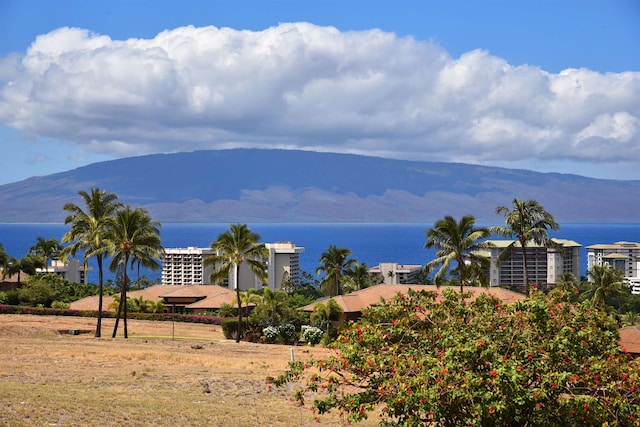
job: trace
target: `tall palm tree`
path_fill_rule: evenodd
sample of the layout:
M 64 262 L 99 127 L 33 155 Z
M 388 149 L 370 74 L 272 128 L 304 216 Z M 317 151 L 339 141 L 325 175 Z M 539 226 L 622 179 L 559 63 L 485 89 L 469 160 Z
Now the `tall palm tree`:
M 0 244 L 0 269 L 2 272 L 2 278 L 6 277 L 8 267 L 10 258 L 2 244 Z
M 120 302 L 112 336 L 116 337 L 120 317 L 123 312 L 124 332 L 124 337 L 128 339 L 127 316 L 127 291 L 128 283 L 127 272 L 128 264 L 141 260 L 148 268 L 157 270 L 160 266 L 157 258 L 161 256 L 163 251 L 160 236 L 160 223 L 151 219 L 147 211 L 141 207 L 133 208 L 128 205 L 116 212 L 113 227 L 109 229 L 106 238 L 111 249 L 112 259 L 109 268 L 112 272 L 121 268 L 123 273 L 121 284 Z
M 540 203 L 532 199 L 526 200 L 514 199 L 512 203 L 512 210 L 505 206 L 500 206 L 496 208 L 496 213 L 504 215 L 506 226 L 500 226 L 492 227 L 491 231 L 497 234 L 507 237 L 516 237 L 517 240 L 510 244 L 500 255 L 498 259 L 499 263 L 509 258 L 516 246 L 516 241 L 522 249 L 522 254 L 526 295 L 529 295 L 530 287 L 527 259 L 527 244 L 532 241 L 536 244 L 548 247 L 556 246 L 550 238 L 548 234 L 549 230 L 559 230 L 559 224 L 555 222 L 553 215 L 546 211 Z
M 621 296 L 625 294 L 626 288 L 624 277 L 624 272 L 606 265 L 594 265 L 587 273 L 591 283 L 590 289 L 586 291 L 584 295 L 593 298 L 591 302 L 604 305 L 607 298 Z
M 260 235 L 251 231 L 246 224 L 235 224 L 230 226 L 230 230 L 221 233 L 211 246 L 214 253 L 203 260 L 204 265 L 213 265 L 214 269 L 210 275 L 211 282 L 221 284 L 232 272 L 235 279 L 235 284 L 238 312 L 238 332 L 235 340 L 238 344 L 242 335 L 242 309 L 241 293 L 239 281 L 239 273 L 241 265 L 246 262 L 250 269 L 263 284 L 267 282 L 267 270 L 264 262 L 268 257 L 268 251 L 263 243 L 259 243 Z
M 427 241 L 424 245 L 425 249 L 437 248 L 436 258 L 425 265 L 429 268 L 440 266 L 434 277 L 435 284 L 440 285 L 449 270 L 452 261 L 457 261 L 457 273 L 461 294 L 464 290 L 464 286 L 467 282 L 468 277 L 467 270 L 474 271 L 475 267 L 470 268 L 465 264 L 465 260 L 472 264 L 478 264 L 483 267 L 489 264 L 488 258 L 478 253 L 482 250 L 492 247 L 490 243 L 485 241 L 491 234 L 488 228 L 475 226 L 475 217 L 471 215 L 466 215 L 458 222 L 450 215 L 436 222 L 434 227 L 426 232 Z
M 322 253 L 319 261 L 320 265 L 316 270 L 316 275 L 325 274 L 320 283 L 325 295 L 328 296 L 335 296 L 342 293 L 341 280 L 346 271 L 355 265 L 358 262 L 354 259 L 349 258 L 351 251 L 343 247 L 339 248 L 334 245 L 330 245 L 328 249 Z
M 103 262 L 107 252 L 107 245 L 105 241 L 105 235 L 109 229 L 113 227 L 113 218 L 116 212 L 121 206 L 117 195 L 97 188 L 92 188 L 89 193 L 82 191 L 78 193 L 84 201 L 85 209 L 73 203 L 66 203 L 62 209 L 70 213 L 65 220 L 65 224 L 71 224 L 70 229 L 62 238 L 62 243 L 72 243 L 62 251 L 64 255 L 68 254 L 74 257 L 78 251 L 83 251 L 85 274 L 87 269 L 88 259 L 92 257 L 96 258 L 99 276 L 98 310 L 97 317 L 96 337 L 101 337 L 103 294 Z

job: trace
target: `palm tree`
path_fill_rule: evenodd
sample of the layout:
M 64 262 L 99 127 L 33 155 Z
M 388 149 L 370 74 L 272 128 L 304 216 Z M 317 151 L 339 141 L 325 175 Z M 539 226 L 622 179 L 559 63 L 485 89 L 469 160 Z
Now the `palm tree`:
M 128 205 L 116 212 L 113 227 L 109 229 L 106 238 L 111 249 L 112 259 L 109 268 L 113 272 L 121 268 L 123 273 L 121 284 L 120 302 L 112 336 L 116 337 L 120 316 L 123 311 L 124 331 L 124 337 L 128 339 L 127 316 L 127 289 L 128 285 L 127 270 L 128 264 L 138 261 L 143 262 L 148 268 L 157 270 L 160 266 L 157 258 L 161 256 L 163 250 L 160 237 L 160 223 L 151 219 L 147 211 L 142 208 L 132 208 Z
M 321 265 L 316 270 L 316 275 L 325 274 L 320 283 L 325 295 L 328 296 L 334 296 L 342 293 L 341 284 L 341 279 L 347 270 L 356 264 L 357 260 L 349 258 L 351 251 L 344 247 L 339 248 L 334 245 L 330 245 L 328 249 L 321 256 L 319 261 Z
M 0 268 L 2 272 L 2 278 L 4 279 L 8 273 L 7 270 L 9 263 L 10 258 L 2 244 L 0 244 Z
M 612 268 L 606 265 L 594 265 L 587 273 L 592 283 L 590 289 L 583 294 L 587 297 L 591 296 L 593 304 L 605 304 L 607 298 L 614 297 L 618 297 L 624 295 L 626 289 L 623 272 L 619 270 Z
M 253 303 L 256 304 L 262 301 L 263 297 L 256 293 L 256 289 L 251 288 L 246 291 L 240 293 L 241 302 L 244 306 L 244 315 L 248 317 L 249 311 L 249 304 Z
M 437 285 L 441 284 L 449 269 L 452 261 L 457 261 L 457 272 L 461 294 L 470 275 L 467 271 L 474 272 L 476 267 L 468 267 L 464 261 L 468 261 L 471 265 L 478 264 L 483 267 L 488 266 L 489 262 L 488 258 L 480 254 L 479 251 L 492 247 L 490 243 L 482 240 L 490 236 L 489 228 L 482 227 L 475 227 L 475 218 L 471 215 L 466 215 L 458 222 L 451 216 L 447 216 L 443 219 L 436 222 L 434 227 L 426 232 L 427 240 L 424 247 L 428 249 L 437 248 L 436 258 L 427 264 L 427 268 L 441 266 L 433 278 Z
M 319 302 L 314 305 L 310 318 L 312 325 L 329 332 L 329 328 L 331 324 L 331 320 L 334 319 L 343 312 L 342 307 L 333 299 L 328 299 L 325 303 Z
M 364 263 L 361 264 L 357 262 L 346 271 L 344 277 L 344 291 L 351 292 L 367 288 L 375 284 L 375 277 L 369 271 L 369 267 Z
M 264 260 L 268 258 L 268 251 L 263 243 L 259 243 L 260 235 L 251 231 L 245 224 L 230 225 L 230 230 L 221 233 L 211 246 L 215 254 L 204 258 L 203 265 L 213 265 L 214 269 L 210 276 L 211 282 L 221 284 L 233 272 L 235 283 L 238 311 L 238 333 L 236 339 L 237 344 L 242 336 L 242 306 L 239 279 L 239 270 L 242 264 L 246 262 L 250 269 L 263 284 L 267 282 L 267 272 Z
M 522 249 L 522 254 L 526 295 L 528 295 L 530 290 L 526 248 L 528 243 L 532 241 L 536 244 L 550 247 L 555 245 L 548 235 L 549 230 L 559 230 L 559 225 L 555 221 L 552 215 L 548 212 L 535 200 L 530 199 L 526 200 L 514 199 L 512 209 L 504 206 L 500 206 L 496 208 L 496 213 L 504 215 L 506 226 L 502 226 L 492 227 L 491 231 L 500 235 L 507 237 L 511 237 L 515 236 Z M 515 240 L 500 255 L 498 259 L 499 263 L 509 258 L 511 254 L 516 246 Z
M 46 239 L 42 237 L 38 237 L 35 244 L 30 248 L 30 252 L 35 256 L 38 256 L 42 258 L 45 266 L 49 264 L 49 260 L 58 259 L 62 250 L 63 250 L 63 246 L 55 239 Z
M 86 275 L 88 259 L 92 257 L 96 258 L 99 276 L 99 283 L 97 323 L 95 336 L 100 338 L 101 334 L 103 296 L 103 262 L 107 249 L 104 237 L 107 232 L 113 225 L 113 217 L 117 209 L 121 207 L 121 203 L 117 202 L 117 195 L 97 188 L 92 188 L 90 193 L 81 190 L 79 194 L 84 201 L 86 211 L 74 203 L 68 203 L 64 205 L 63 209 L 71 214 L 65 218 L 65 224 L 71 224 L 70 230 L 62 237 L 62 242 L 72 244 L 63 250 L 63 254 L 75 256 L 78 251 L 84 251 L 84 266 Z

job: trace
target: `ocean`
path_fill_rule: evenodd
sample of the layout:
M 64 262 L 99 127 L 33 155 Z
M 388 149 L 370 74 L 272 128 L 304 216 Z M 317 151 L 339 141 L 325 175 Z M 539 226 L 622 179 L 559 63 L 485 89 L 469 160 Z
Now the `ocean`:
M 255 223 L 248 224 L 252 231 L 260 234 L 262 242 L 268 243 L 289 241 L 306 249 L 300 256 L 301 269 L 314 275 L 321 255 L 331 244 L 350 249 L 353 258 L 372 267 L 381 262 L 396 262 L 400 264 L 422 265 L 434 258 L 435 251 L 423 249 L 426 238 L 426 232 L 434 223 L 336 223 L 290 224 Z M 617 223 L 585 224 L 561 224 L 560 231 L 551 233 L 552 237 L 572 240 L 582 245 L 581 269 L 582 275 L 586 275 L 586 247 L 591 245 L 621 241 L 640 242 L 640 224 Z M 62 224 L 0 224 L 0 242 L 11 257 L 20 258 L 27 253 L 38 237 L 61 239 L 64 233 L 68 231 L 69 226 Z M 215 223 L 163 223 L 161 230 L 162 243 L 164 247 L 209 247 L 219 234 L 229 229 L 229 224 Z M 160 278 L 160 272 L 147 271 L 142 273 L 152 280 Z M 89 264 L 95 268 L 89 274 L 89 280 L 97 284 L 97 273 L 95 264 Z M 114 278 L 110 272 L 106 272 L 105 279 Z

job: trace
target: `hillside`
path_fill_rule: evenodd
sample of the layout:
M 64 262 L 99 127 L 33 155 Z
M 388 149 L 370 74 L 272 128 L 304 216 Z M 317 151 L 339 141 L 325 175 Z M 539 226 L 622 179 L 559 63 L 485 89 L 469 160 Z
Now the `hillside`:
M 66 202 L 80 203 L 77 192 L 96 186 L 118 194 L 123 202 L 147 208 L 155 219 L 166 222 L 430 222 L 448 214 L 456 216 L 472 213 L 481 221 L 496 221 L 495 206 L 510 205 L 512 198 L 535 198 L 561 222 L 637 222 L 640 217 L 640 181 L 599 180 L 573 175 L 545 173 L 461 164 L 405 161 L 353 155 L 280 150 L 235 149 L 140 156 L 98 163 L 68 171 L 0 186 L 0 222 L 62 222 L 65 216 L 62 207 Z

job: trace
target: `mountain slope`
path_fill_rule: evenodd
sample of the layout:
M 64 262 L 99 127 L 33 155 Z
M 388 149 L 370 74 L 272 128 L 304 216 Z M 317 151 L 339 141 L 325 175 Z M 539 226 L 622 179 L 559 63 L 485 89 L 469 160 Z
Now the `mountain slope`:
M 599 180 L 573 175 L 552 174 L 461 164 L 404 161 L 352 155 L 279 150 L 235 149 L 229 150 L 150 155 L 97 163 L 69 171 L 0 186 L 0 222 L 62 222 L 65 216 L 61 206 L 70 201 L 80 203 L 77 192 L 95 186 L 118 194 L 123 202 L 147 208 L 156 220 L 165 221 L 238 222 L 322 222 L 326 221 L 415 222 L 431 222 L 448 214 L 456 216 L 471 213 L 482 221 L 501 222 L 494 212 L 497 205 L 510 205 L 513 198 L 535 198 L 561 222 L 637 222 L 640 218 L 640 181 Z

